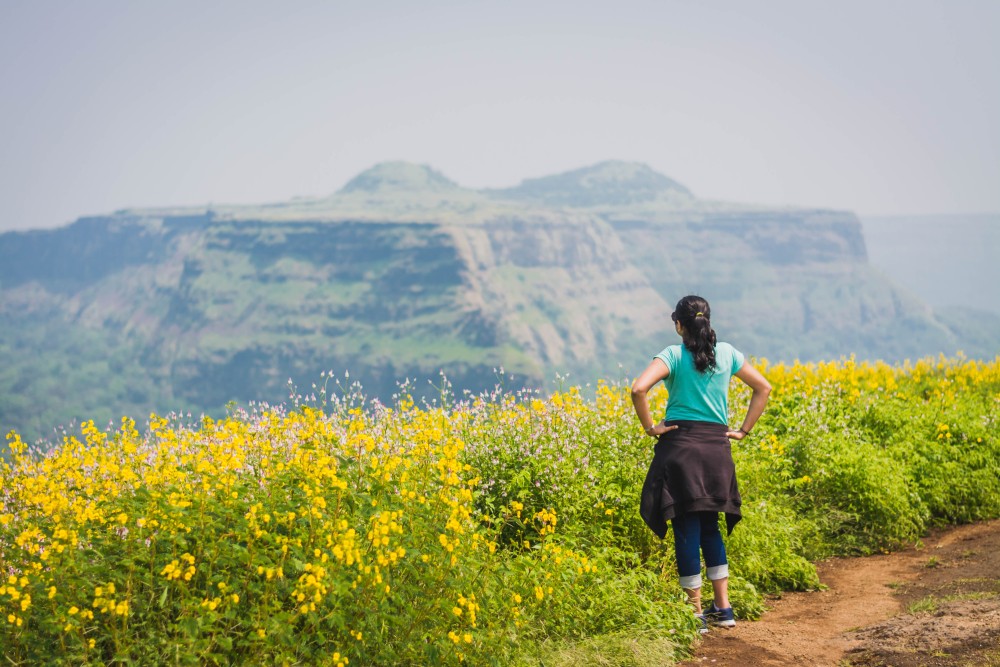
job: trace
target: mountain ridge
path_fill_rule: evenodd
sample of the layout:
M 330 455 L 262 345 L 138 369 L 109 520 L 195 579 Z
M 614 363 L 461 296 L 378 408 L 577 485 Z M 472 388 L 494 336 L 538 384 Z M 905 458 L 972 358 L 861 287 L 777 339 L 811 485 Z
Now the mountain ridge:
M 74 418 L 106 419 L 172 409 L 217 414 L 230 402 L 286 400 L 289 377 L 306 386 L 326 370 L 349 371 L 372 396 L 389 399 L 403 378 L 433 379 L 443 369 L 458 392 L 489 390 L 498 380 L 493 369 L 503 367 L 523 386 L 540 388 L 557 373 L 589 381 L 637 373 L 664 345 L 675 342 L 668 315 L 678 297 L 694 292 L 710 299 L 719 336 L 750 354 L 777 360 L 816 360 L 847 355 L 894 360 L 958 350 L 961 334 L 870 266 L 858 217 L 842 210 L 749 206 L 698 200 L 681 185 L 640 164 L 611 161 L 542 179 L 527 179 L 507 194 L 469 190 L 427 166 L 387 162 L 364 171 L 331 197 L 260 206 L 136 209 L 85 218 L 59 229 L 0 234 L 0 315 L 8 325 L 0 333 L 0 425 L 34 437 Z M 988 347 L 990 338 L 977 331 L 974 344 Z
M 326 197 L 298 197 L 282 202 L 175 207 L 131 208 L 118 210 L 114 214 L 147 216 L 166 215 L 199 215 L 207 212 L 219 218 L 257 218 L 269 220 L 295 219 L 305 216 L 327 219 L 354 217 L 372 220 L 403 216 L 415 220 L 455 220 L 456 214 L 481 219 L 495 215 L 521 212 L 525 209 L 582 209 L 591 212 L 611 212 L 625 210 L 641 210 L 645 213 L 669 214 L 676 211 L 770 210 L 774 207 L 699 199 L 680 183 L 639 162 L 606 160 L 601 162 L 547 176 L 523 179 L 518 185 L 504 188 L 467 188 L 428 165 L 402 161 L 380 162 L 352 177 L 339 189 Z

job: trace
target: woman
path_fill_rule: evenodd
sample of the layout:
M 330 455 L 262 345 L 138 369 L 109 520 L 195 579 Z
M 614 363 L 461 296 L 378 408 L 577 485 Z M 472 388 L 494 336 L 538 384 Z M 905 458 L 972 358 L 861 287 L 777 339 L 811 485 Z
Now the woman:
M 765 407 L 771 386 L 759 372 L 744 360 L 744 355 L 726 342 L 718 342 L 711 326 L 709 304 L 699 296 L 686 296 L 679 301 L 671 316 L 684 344 L 669 346 L 656 357 L 632 385 L 631 396 L 635 411 L 647 435 L 657 438 L 654 456 L 642 490 L 641 517 L 662 540 L 666 534 L 666 521 L 670 521 L 674 536 L 679 581 L 693 607 L 703 632 L 707 631 L 707 623 L 727 627 L 736 625 L 728 596 L 728 562 L 718 523 L 718 512 L 725 513 L 728 534 L 740 519 L 740 501 L 729 439 L 741 440 L 749 435 Z M 727 398 L 730 379 L 733 374 L 753 389 L 746 416 L 738 430 L 729 429 Z M 669 393 L 664 420 L 654 423 L 647 400 L 648 391 L 662 379 Z M 707 574 L 712 583 L 714 594 L 712 606 L 703 614 L 701 604 L 701 561 L 699 549 L 704 556 Z

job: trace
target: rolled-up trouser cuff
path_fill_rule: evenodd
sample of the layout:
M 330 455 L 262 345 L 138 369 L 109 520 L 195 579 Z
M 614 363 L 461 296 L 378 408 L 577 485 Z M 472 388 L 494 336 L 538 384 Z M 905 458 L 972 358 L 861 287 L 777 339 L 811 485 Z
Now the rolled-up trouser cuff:
M 698 574 L 686 576 L 679 576 L 679 582 L 680 586 L 685 589 L 696 589 L 701 587 L 702 583 L 701 575 L 699 572 Z
M 728 578 L 729 574 L 728 569 L 728 564 L 726 563 L 720 565 L 706 568 L 707 578 L 713 581 Z

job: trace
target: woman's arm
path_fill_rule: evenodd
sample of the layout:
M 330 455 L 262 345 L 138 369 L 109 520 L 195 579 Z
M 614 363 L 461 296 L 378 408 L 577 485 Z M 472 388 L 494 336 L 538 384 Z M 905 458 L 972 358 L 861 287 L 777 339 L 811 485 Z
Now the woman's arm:
M 752 393 L 746 416 L 739 430 L 726 432 L 729 438 L 741 440 L 748 435 L 764 410 L 772 387 L 763 375 L 746 361 L 735 375 L 752 389 Z
M 633 382 L 631 390 L 631 399 L 637 416 L 646 434 L 652 437 L 656 437 L 671 430 L 676 429 L 677 425 L 667 426 L 662 421 L 654 423 L 650 413 L 647 396 L 650 389 L 669 375 L 669 368 L 664 361 L 659 358 L 655 358 L 637 379 Z

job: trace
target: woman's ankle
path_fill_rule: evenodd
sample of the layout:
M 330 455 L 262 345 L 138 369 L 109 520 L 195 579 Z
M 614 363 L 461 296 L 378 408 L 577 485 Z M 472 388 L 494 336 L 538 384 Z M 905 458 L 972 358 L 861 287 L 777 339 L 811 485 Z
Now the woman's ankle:
M 725 609 L 731 606 L 728 596 L 728 577 L 712 581 L 713 591 L 713 605 L 718 609 Z
M 701 595 L 701 587 L 693 589 L 685 588 L 683 589 L 688 598 L 688 602 L 694 609 L 694 613 L 698 615 L 702 614 Z

